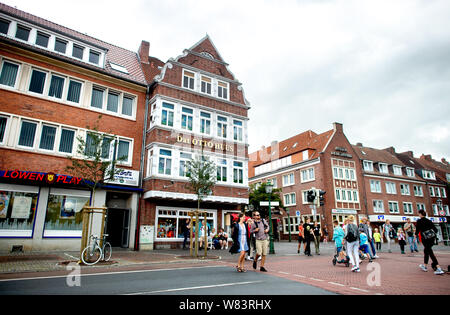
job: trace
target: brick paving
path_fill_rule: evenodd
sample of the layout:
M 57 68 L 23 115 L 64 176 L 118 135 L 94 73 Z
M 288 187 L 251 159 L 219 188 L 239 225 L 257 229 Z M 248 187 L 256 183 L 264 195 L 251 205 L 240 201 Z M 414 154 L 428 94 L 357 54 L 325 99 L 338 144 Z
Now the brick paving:
M 275 243 L 276 255 L 269 255 L 266 262 L 268 274 L 312 285 L 323 289 L 342 294 L 370 294 L 396 295 L 435 294 L 446 295 L 450 294 L 450 280 L 449 273 L 440 276 L 434 275 L 430 267 L 428 272 L 422 272 L 417 265 L 423 263 L 423 254 L 421 245 L 418 253 L 402 255 L 394 245 L 392 253 L 379 252 L 380 258 L 371 263 L 366 260 L 362 261 L 360 274 L 351 272 L 349 268 L 342 264 L 332 265 L 332 258 L 334 250 L 333 244 L 322 244 L 320 256 L 307 257 L 302 254 L 297 255 L 297 245 L 295 241 L 291 243 L 287 242 Z M 112 262 L 82 267 L 83 272 L 105 272 L 119 270 L 131 270 L 141 268 L 147 268 L 151 269 L 172 267 L 172 268 L 208 264 L 219 264 L 234 267 L 237 260 L 237 255 L 230 255 L 227 250 L 218 250 L 208 251 L 208 259 L 193 259 L 189 257 L 189 250 L 165 250 L 143 251 L 113 250 Z M 0 253 L 0 278 L 25 277 L 32 274 L 45 275 L 67 273 L 66 267 L 68 263 L 76 263 L 79 252 L 52 252 L 50 253 Z M 447 271 L 450 262 L 450 246 L 434 246 L 434 250 L 442 268 Z M 251 261 L 246 261 L 248 272 L 253 272 Z M 380 285 L 373 281 L 380 279 Z M 268 292 L 269 295 L 277 292 Z

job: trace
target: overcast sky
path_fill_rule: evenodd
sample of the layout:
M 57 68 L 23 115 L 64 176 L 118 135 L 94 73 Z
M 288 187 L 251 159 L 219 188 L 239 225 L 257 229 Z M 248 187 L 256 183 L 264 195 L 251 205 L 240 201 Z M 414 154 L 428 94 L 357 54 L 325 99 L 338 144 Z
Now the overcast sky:
M 246 97 L 251 102 L 249 129 L 249 152 L 254 151 L 274 140 L 280 141 L 309 129 L 319 133 L 331 129 L 333 121 L 343 123 L 346 136 L 352 144 L 361 142 L 366 146 L 382 149 L 393 145 L 398 152 L 412 150 L 417 158 L 423 153 L 430 154 L 437 160 L 450 158 L 450 1 L 378 0 L 369 1 L 299 0 L 295 1 L 229 0 L 222 1 L 202 0 L 140 0 L 79 0 L 75 1 L 47 0 L 0 0 L 4 3 L 132 51 L 136 52 L 142 39 L 151 42 L 150 54 L 164 61 L 181 54 L 184 48 L 189 48 L 208 33 L 232 72 L 243 85 Z

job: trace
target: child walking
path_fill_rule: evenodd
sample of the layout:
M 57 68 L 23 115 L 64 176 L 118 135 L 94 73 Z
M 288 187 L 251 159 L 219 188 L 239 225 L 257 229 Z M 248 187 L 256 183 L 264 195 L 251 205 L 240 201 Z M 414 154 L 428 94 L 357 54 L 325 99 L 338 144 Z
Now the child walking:
M 398 239 L 401 250 L 401 254 L 405 254 L 406 237 L 405 233 L 402 228 L 399 228 L 397 232 Z
M 377 251 L 381 250 L 381 235 L 376 227 L 374 230 L 373 237 L 376 245 L 376 249 Z

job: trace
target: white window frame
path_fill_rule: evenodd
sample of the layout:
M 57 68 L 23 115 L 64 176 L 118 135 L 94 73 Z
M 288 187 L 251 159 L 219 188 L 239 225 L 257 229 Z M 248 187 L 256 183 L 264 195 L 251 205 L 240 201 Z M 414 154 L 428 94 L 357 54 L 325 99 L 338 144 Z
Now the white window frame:
M 401 195 L 411 195 L 410 190 L 410 186 L 409 184 L 401 183 L 400 184 Z
M 242 120 L 236 119 L 233 118 L 233 122 L 232 120 L 233 126 L 233 140 L 238 142 L 242 142 L 243 141 L 243 137 L 244 123 Z M 236 124 L 236 122 L 240 123 L 240 125 L 238 124 Z
M 183 68 L 183 72 L 181 86 L 189 90 L 195 91 L 196 87 L 196 73 L 192 71 L 184 69 Z M 188 86 L 184 86 L 185 77 L 188 77 Z M 191 82 L 190 80 L 193 80 L 192 83 L 193 88 L 191 88 L 189 87 Z M 190 77 L 192 76 L 185 74 L 188 73 L 193 74 L 193 77 Z
M 398 202 L 399 201 L 388 201 L 388 205 L 389 213 L 393 213 L 396 214 L 400 213 Z M 391 209 L 391 204 L 394 205 L 395 205 L 396 209 Z
M 295 206 L 296 204 L 296 193 L 294 192 L 290 193 L 288 193 L 283 195 L 284 206 Z M 289 203 L 286 203 L 286 201 L 289 201 Z
M 158 155 L 157 174 L 161 176 L 172 176 L 173 162 L 174 162 L 173 155 L 173 150 L 168 149 L 164 148 L 159 148 L 158 151 Z M 164 161 L 164 166 L 163 173 L 160 172 L 160 167 L 159 169 L 161 159 L 165 160 Z M 161 150 L 165 150 L 170 152 L 171 155 L 163 155 L 161 154 Z M 167 167 L 167 161 L 170 160 L 170 168 Z M 167 174 L 167 170 L 171 170 L 169 172 L 169 174 Z
M 381 182 L 382 181 L 374 180 L 370 180 L 370 186 L 371 192 L 376 193 L 382 193 Z
M 212 90 L 213 84 L 213 80 L 212 78 L 202 74 L 200 76 L 200 92 L 207 95 L 212 95 L 213 93 L 213 88 Z M 208 91 L 208 86 L 209 88 L 209 94 Z
M 420 185 L 414 185 L 413 187 L 414 191 L 414 195 L 418 197 L 422 197 L 424 196 L 423 191 L 423 187 Z
M 315 171 L 314 167 L 310 167 L 310 168 L 300 170 L 301 183 L 309 182 L 314 181 L 315 181 Z
M 185 130 L 189 132 L 193 132 L 194 130 L 194 109 L 186 106 L 182 106 L 181 109 L 181 118 L 180 125 L 182 130 Z M 186 118 L 186 126 L 183 126 L 183 119 L 184 115 Z M 189 130 L 189 120 L 191 120 L 192 126 L 191 130 L 190 128 Z M 183 109 L 185 109 L 189 111 L 192 111 L 192 113 L 184 112 Z
M 404 175 L 402 173 L 402 167 L 397 165 L 393 165 L 393 171 L 394 175 L 398 175 L 400 176 Z
M 379 172 L 384 174 L 388 174 L 389 172 L 388 164 L 379 162 L 378 164 L 379 168 Z
M 406 170 L 406 175 L 409 177 L 415 177 L 415 172 L 414 168 L 407 167 Z
M 373 212 L 376 213 L 384 213 L 385 211 L 384 205 L 384 201 L 382 200 L 378 200 L 374 199 L 373 201 L 372 199 Z
M 17 74 L 16 75 L 15 79 L 14 86 L 5 85 L 1 84 L 0 87 L 7 89 L 17 89 L 19 84 L 19 80 L 21 73 L 22 68 L 22 64 L 18 62 L 3 58 L 2 59 L 0 74 L 2 73 L 4 65 L 5 62 L 18 66 Z
M 199 128 L 201 134 L 208 135 L 208 136 L 211 135 L 212 131 L 212 114 L 209 112 L 204 111 L 200 111 L 200 116 L 199 114 L 200 119 L 200 123 Z M 207 132 L 207 122 L 209 122 L 209 132 Z M 205 117 L 201 115 L 203 114 L 201 113 L 209 115 L 209 117 Z M 202 125 L 204 125 L 205 130 L 203 132 L 202 129 Z
M 230 91 L 229 88 L 229 84 L 230 83 L 218 80 L 217 81 L 217 97 L 221 99 L 229 100 Z M 223 97 L 223 90 L 226 89 L 226 97 Z M 219 96 L 219 93 L 221 89 L 222 91 L 222 96 Z M 225 87 L 223 87 L 219 84 L 223 84 L 227 86 Z
M 413 204 L 410 202 L 403 202 L 403 206 L 404 214 L 413 214 Z
M 283 187 L 291 186 L 295 184 L 295 177 L 293 172 L 288 174 L 283 175 Z
M 397 192 L 395 182 L 391 182 L 387 181 L 386 183 L 385 181 L 386 193 L 389 194 L 397 194 Z
M 363 163 L 363 167 L 364 171 L 368 171 L 372 172 L 374 171 L 373 166 L 373 162 L 368 160 L 364 160 Z

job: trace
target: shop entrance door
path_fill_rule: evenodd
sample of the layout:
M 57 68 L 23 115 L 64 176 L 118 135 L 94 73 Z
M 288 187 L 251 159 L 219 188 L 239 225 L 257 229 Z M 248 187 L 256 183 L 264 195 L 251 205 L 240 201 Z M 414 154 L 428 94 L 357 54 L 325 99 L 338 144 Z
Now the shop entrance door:
M 106 222 L 106 233 L 109 235 L 108 239 L 112 247 L 118 247 L 127 248 L 129 245 L 129 209 L 124 209 L 108 208 Z

